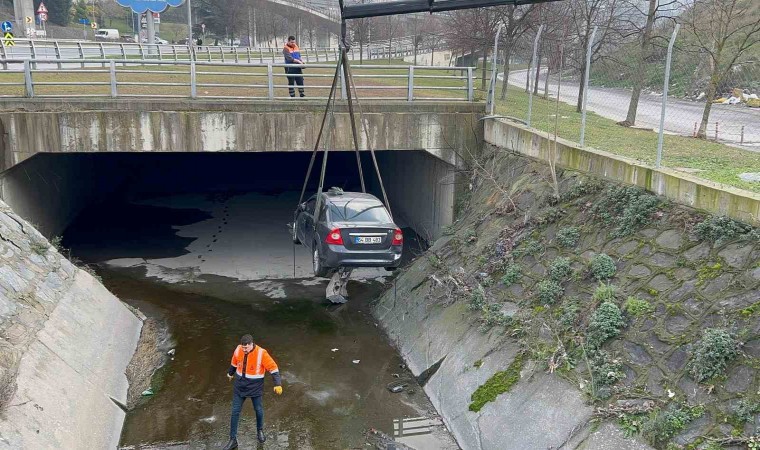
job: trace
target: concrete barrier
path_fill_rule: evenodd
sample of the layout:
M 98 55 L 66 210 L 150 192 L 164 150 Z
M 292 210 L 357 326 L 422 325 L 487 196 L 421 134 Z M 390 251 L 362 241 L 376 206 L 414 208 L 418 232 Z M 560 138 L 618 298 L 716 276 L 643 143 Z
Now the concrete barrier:
M 78 101 L 54 99 L 5 101 L 0 116 L 0 130 L 5 136 L 0 146 L 0 170 L 6 170 L 40 152 L 66 153 L 77 152 L 249 152 L 313 150 L 324 110 L 324 101 L 266 102 L 242 101 L 176 100 L 149 101 L 132 99 L 86 100 Z M 476 148 L 482 135 L 478 120 L 484 108 L 482 103 L 452 102 L 394 102 L 364 101 L 362 107 L 369 131 L 369 139 L 362 133 L 359 148 L 366 151 L 371 143 L 373 148 L 385 150 L 424 150 L 451 164 L 457 164 L 457 156 L 451 149 Z M 351 129 L 346 102 L 336 104 L 336 130 L 330 146 L 337 150 L 353 150 Z
M 589 148 L 582 148 L 576 143 L 559 138 L 557 142 L 556 166 L 594 174 L 615 181 L 636 185 L 678 203 L 714 214 L 727 216 L 756 226 L 760 225 L 760 195 L 665 168 L 657 169 L 632 159 Z M 550 161 L 550 140 L 536 130 L 510 121 L 500 119 L 494 120 L 486 120 L 484 128 L 484 140 L 488 143 L 543 161 Z

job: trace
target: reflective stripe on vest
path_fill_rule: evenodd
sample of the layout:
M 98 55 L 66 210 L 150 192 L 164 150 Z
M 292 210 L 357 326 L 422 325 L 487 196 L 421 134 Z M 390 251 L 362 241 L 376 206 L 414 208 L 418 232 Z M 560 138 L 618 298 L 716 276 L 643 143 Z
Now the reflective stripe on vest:
M 245 379 L 263 379 L 265 375 L 265 372 L 262 366 L 263 349 L 257 345 L 252 352 L 246 355 L 242 349 L 242 347 L 238 347 L 240 350 L 240 355 L 238 355 L 239 363 L 236 372 L 238 376 L 243 377 L 243 369 L 245 369 Z M 248 368 L 244 368 L 243 363 L 247 361 L 247 357 L 250 357 L 253 352 L 256 352 L 256 364 L 254 367 L 253 373 L 249 373 Z

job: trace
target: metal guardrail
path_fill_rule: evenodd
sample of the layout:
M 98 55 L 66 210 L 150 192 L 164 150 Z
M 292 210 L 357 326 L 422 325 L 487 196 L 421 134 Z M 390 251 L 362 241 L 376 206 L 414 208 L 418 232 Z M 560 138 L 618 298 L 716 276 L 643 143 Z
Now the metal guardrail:
M 199 61 L 160 61 L 149 59 L 90 59 L 83 63 L 81 59 L 60 59 L 55 61 L 63 66 L 59 69 L 37 69 L 34 65 L 51 62 L 47 60 L 21 59 L 8 59 L 6 63 L 15 67 L 0 71 L 0 98 L 55 98 L 112 97 L 252 99 L 269 100 L 288 99 L 288 78 L 303 76 L 309 99 L 326 99 L 335 69 L 333 64 L 294 65 L 275 63 L 230 63 Z M 357 90 L 384 93 L 378 96 L 361 95 L 361 99 L 403 100 L 411 102 L 417 100 L 474 101 L 474 67 L 450 67 L 383 65 L 355 65 L 352 70 Z M 286 74 L 284 68 L 300 67 L 308 69 L 301 75 Z M 341 72 L 340 98 L 347 99 L 346 84 Z M 434 96 L 423 96 L 422 92 L 435 92 Z M 312 95 L 315 90 L 321 91 L 324 95 Z
M 257 48 L 228 46 L 206 46 L 167 44 L 156 44 L 59 40 L 43 40 L 15 39 L 15 46 L 7 46 L 4 40 L 0 39 L 0 61 L 6 69 L 8 59 L 28 58 L 35 61 L 35 69 L 40 60 L 48 59 L 52 60 L 73 59 L 87 60 L 95 58 L 106 59 L 116 58 L 121 59 L 153 59 L 163 61 L 228 61 L 252 63 L 278 62 L 282 61 L 282 48 L 264 47 Z M 414 47 L 409 45 L 399 45 L 391 47 L 383 45 L 365 47 L 361 56 L 359 48 L 353 47 L 349 50 L 349 59 L 376 59 L 401 58 L 414 55 Z M 300 49 L 305 63 L 317 63 L 337 60 L 339 47 L 316 47 Z M 418 49 L 420 53 L 424 50 Z

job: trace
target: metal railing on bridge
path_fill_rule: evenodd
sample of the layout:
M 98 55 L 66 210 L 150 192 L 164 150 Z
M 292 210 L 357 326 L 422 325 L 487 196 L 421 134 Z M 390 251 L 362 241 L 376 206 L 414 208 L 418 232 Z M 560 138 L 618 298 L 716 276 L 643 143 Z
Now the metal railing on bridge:
M 219 61 L 163 61 L 151 59 L 59 59 L 54 62 L 62 67 L 41 69 L 37 65 L 49 64 L 51 60 L 23 59 L 7 59 L 8 69 L 0 71 L 0 97 L 58 98 L 110 97 L 189 98 L 244 99 L 275 100 L 289 98 L 288 78 L 299 76 L 286 74 L 284 69 L 290 67 L 302 67 L 307 95 L 309 99 L 327 99 L 335 68 L 333 64 L 290 65 L 278 63 L 226 63 Z M 390 65 L 357 65 L 352 65 L 352 74 L 361 99 L 470 101 L 474 101 L 474 68 Z M 347 99 L 346 84 L 341 72 L 340 98 Z
M 28 58 L 35 61 L 35 69 L 39 66 L 41 60 L 51 60 L 61 69 L 60 60 L 80 59 L 83 65 L 85 60 L 97 59 L 152 59 L 162 61 L 209 61 L 260 63 L 283 61 L 282 48 L 268 47 L 207 46 L 168 44 L 158 44 L 61 40 L 43 40 L 15 39 L 13 46 L 7 46 L 4 40 L 0 39 L 0 61 L 7 70 L 7 61 L 11 59 Z M 349 58 L 356 59 L 400 59 L 414 54 L 414 47 L 410 45 L 399 45 L 391 46 L 383 45 L 373 46 L 364 47 L 362 56 L 358 47 L 352 47 L 349 51 Z M 300 49 L 305 63 L 317 63 L 337 60 L 339 47 L 316 47 Z M 420 53 L 424 50 L 418 49 Z

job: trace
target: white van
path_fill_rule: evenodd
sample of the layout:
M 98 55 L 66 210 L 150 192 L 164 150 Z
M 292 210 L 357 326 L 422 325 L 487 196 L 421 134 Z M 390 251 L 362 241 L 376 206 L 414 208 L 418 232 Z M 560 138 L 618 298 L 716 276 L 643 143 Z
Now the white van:
M 97 29 L 95 32 L 95 39 L 98 40 L 108 41 L 119 40 L 120 37 L 118 29 Z

